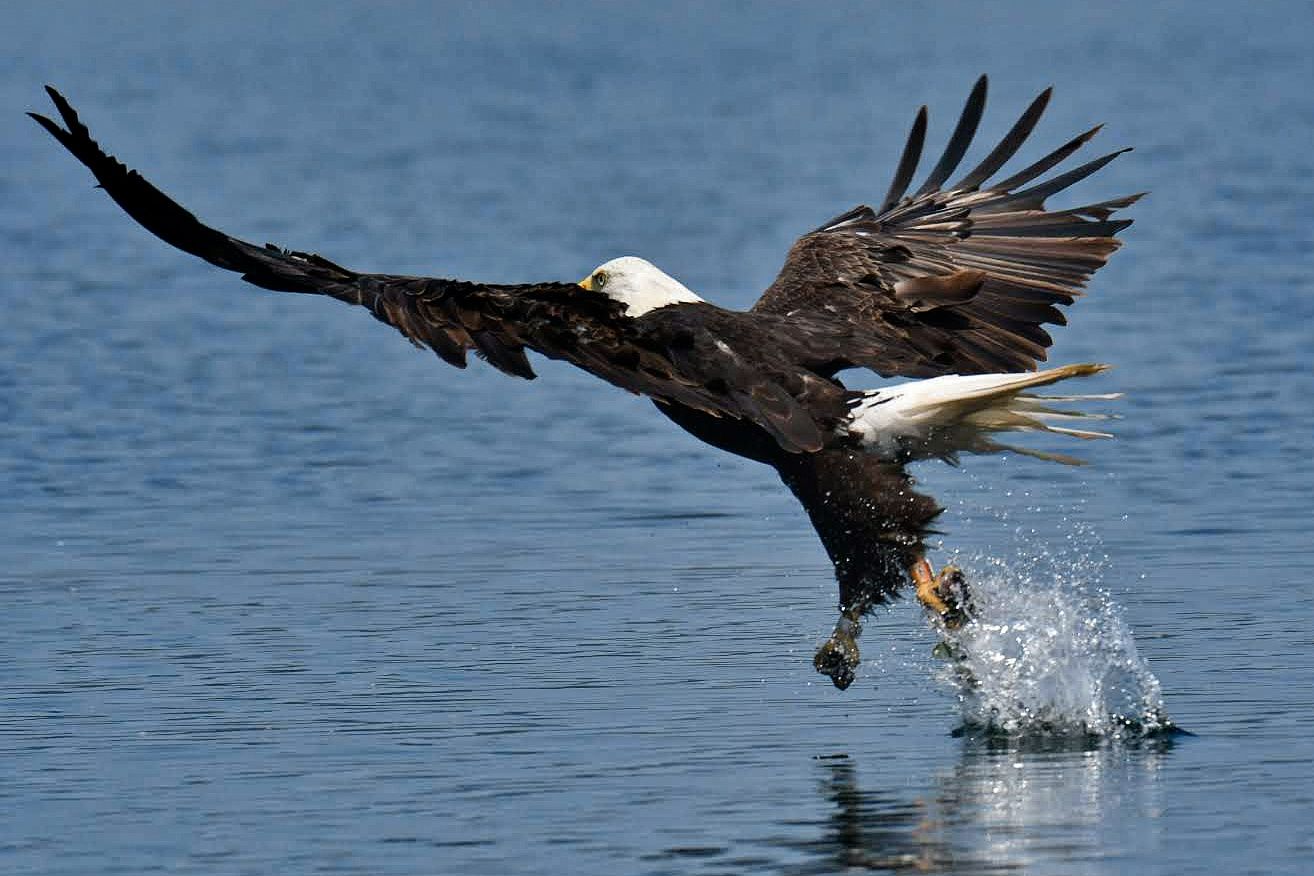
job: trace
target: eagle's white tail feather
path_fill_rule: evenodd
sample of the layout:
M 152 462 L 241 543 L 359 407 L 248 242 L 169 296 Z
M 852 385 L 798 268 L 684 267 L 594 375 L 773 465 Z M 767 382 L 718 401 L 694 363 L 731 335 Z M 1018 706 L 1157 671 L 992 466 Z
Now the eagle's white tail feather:
M 1123 397 L 1123 393 L 1117 392 L 1110 393 L 1088 394 L 1055 396 L 1047 395 L 1035 395 L 1029 394 L 1023 397 L 1031 401 L 1040 402 L 1066 402 L 1096 400 L 1116 400 Z
M 847 428 L 869 451 L 899 459 L 940 457 L 951 461 L 959 452 L 988 453 L 1008 450 L 1068 464 L 1077 464 L 1081 461 L 1065 455 L 1008 447 L 990 440 L 989 434 L 1005 431 L 1042 431 L 1086 439 L 1113 437 L 1109 433 L 1060 425 L 1074 420 L 1109 419 L 1109 415 L 1059 410 L 1049 405 L 1055 403 L 1111 400 L 1120 397 L 1117 393 L 1059 396 L 1025 395 L 1024 390 L 1072 378 L 1094 375 L 1108 369 L 1108 365 L 1078 364 L 1033 373 L 970 375 L 952 375 L 912 382 L 863 393 L 855 398 Z

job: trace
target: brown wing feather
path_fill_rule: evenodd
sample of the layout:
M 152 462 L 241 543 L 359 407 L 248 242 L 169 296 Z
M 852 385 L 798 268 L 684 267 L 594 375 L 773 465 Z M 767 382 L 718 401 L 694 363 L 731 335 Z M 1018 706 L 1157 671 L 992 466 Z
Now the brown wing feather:
M 1095 173 L 1124 150 L 1117 151 L 1025 189 L 1021 189 L 1070 156 L 1099 130 L 1088 130 L 1011 177 L 994 184 L 986 183 L 1016 152 L 1034 128 L 1050 99 L 1049 88 L 1035 99 L 1002 140 L 977 167 L 948 189 L 940 188 L 962 160 L 984 109 L 987 82 L 984 76 L 976 84 L 943 155 L 916 194 L 905 196 L 925 135 L 925 109 L 919 112 L 882 211 L 859 205 L 796 241 L 775 281 L 753 308 L 754 313 L 791 314 L 843 321 L 882 343 L 876 355 L 852 362 L 886 375 L 925 376 L 955 372 L 1030 370 L 1044 359 L 1052 338 L 1041 326 L 1066 322 L 1057 306 L 1071 304 L 1121 242 L 1114 236 L 1132 222 L 1110 217 L 1142 196 L 1134 195 L 1067 210 L 1048 211 L 1044 199 Z
M 142 226 L 171 245 L 225 269 L 241 273 L 244 280 L 270 290 L 319 294 L 368 308 L 374 316 L 457 367 L 465 367 L 467 351 L 472 350 L 505 373 L 529 379 L 535 376 L 525 352 L 527 348 L 582 368 L 621 388 L 714 415 L 747 419 L 764 428 L 789 452 L 815 451 L 823 445 L 823 434 L 844 411 L 842 389 L 824 380 L 828 403 L 805 408 L 799 401 L 815 390 L 803 368 L 771 369 L 742 359 L 714 337 L 716 329 L 731 329 L 730 320 L 751 331 L 762 319 L 713 308 L 695 324 L 681 323 L 659 310 L 634 320 L 625 315 L 625 305 L 573 283 L 497 285 L 445 279 L 356 272 L 314 254 L 248 243 L 208 226 L 137 173 L 100 149 L 65 98 L 52 88 L 47 89 L 67 128 L 33 112 L 29 114 L 89 169 L 108 194 Z

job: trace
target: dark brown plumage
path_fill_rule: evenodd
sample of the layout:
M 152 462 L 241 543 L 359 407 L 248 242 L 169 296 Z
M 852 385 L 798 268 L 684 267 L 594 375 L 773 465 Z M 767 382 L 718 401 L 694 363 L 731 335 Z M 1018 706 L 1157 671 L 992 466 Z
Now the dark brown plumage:
M 946 185 L 968 150 L 984 109 L 987 84 L 979 79 L 943 153 L 918 190 L 908 196 L 925 139 L 927 110 L 920 109 L 882 207 L 857 206 L 797 240 L 776 280 L 748 313 L 689 299 L 630 315 L 626 304 L 583 284 L 553 282 L 506 285 L 352 271 L 314 254 L 252 244 L 214 230 L 98 146 L 67 101 L 54 88 L 46 88 L 66 127 L 36 113 L 29 114 L 90 170 L 107 193 L 133 218 L 164 241 L 269 290 L 320 294 L 363 307 L 415 343 L 462 369 L 470 350 L 510 376 L 535 377 L 526 349 L 576 365 L 623 389 L 647 395 L 677 424 L 716 447 L 771 465 L 804 506 L 837 569 L 844 615 L 852 620 L 893 592 L 923 553 L 921 537 L 938 510 L 929 498 L 916 493 L 898 461 L 864 452 L 846 426 L 855 402 L 869 395 L 847 390 L 835 375 L 845 368 L 864 367 L 886 376 L 922 377 L 1032 370 L 1052 341 L 1042 325 L 1065 322 L 1057 306 L 1073 303 L 1088 279 L 1120 244 L 1114 235 L 1131 223 L 1110 218 L 1139 195 L 1057 212 L 1045 210 L 1044 199 L 1094 173 L 1120 153 L 1113 153 L 1043 182 L 1033 183 L 1093 136 L 1093 128 L 1003 182 L 988 183 L 1030 135 L 1051 95 L 1042 92 L 999 144 L 957 183 Z M 853 677 L 830 672 L 841 687 Z
M 851 327 L 806 318 L 756 317 L 704 304 L 659 309 L 634 319 L 625 316 L 625 305 L 576 283 L 486 284 L 445 279 L 355 272 L 315 254 L 253 244 L 214 230 L 98 146 L 62 94 L 47 88 L 68 129 L 39 114 L 30 115 L 91 170 L 102 188 L 132 217 L 165 242 L 220 267 L 241 273 L 245 281 L 269 290 L 320 294 L 368 308 L 376 318 L 396 328 L 417 346 L 430 348 L 446 362 L 463 369 L 470 349 L 501 371 L 531 380 L 535 375 L 524 348 L 574 364 L 624 389 L 711 414 L 750 422 L 770 432 L 789 452 L 814 452 L 846 411 L 844 391 L 811 369 L 836 358 L 851 344 Z M 717 339 L 736 337 L 736 352 L 720 347 Z
M 980 78 L 941 159 L 915 195 L 904 196 L 915 171 L 925 133 L 926 108 L 919 110 L 892 187 L 879 211 L 860 204 L 797 240 L 775 281 L 754 306 L 752 312 L 823 316 L 844 321 L 881 340 L 881 356 L 852 362 L 887 376 L 931 376 L 1035 369 L 1052 341 L 1041 325 L 1067 322 L 1055 305 L 1069 305 L 1080 295 L 1091 274 L 1121 245 L 1114 235 L 1132 222 L 1110 218 L 1115 211 L 1135 203 L 1140 194 L 1061 211 L 1046 211 L 1045 199 L 1091 175 L 1127 149 L 1116 151 L 1043 183 L 1021 189 L 1074 152 L 1100 129 L 1092 128 L 1010 178 L 991 184 L 986 182 L 1010 159 L 1033 129 L 1052 93 L 1048 88 L 1033 103 L 995 149 L 957 184 L 941 188 L 962 158 L 980 120 L 986 96 L 986 77 Z

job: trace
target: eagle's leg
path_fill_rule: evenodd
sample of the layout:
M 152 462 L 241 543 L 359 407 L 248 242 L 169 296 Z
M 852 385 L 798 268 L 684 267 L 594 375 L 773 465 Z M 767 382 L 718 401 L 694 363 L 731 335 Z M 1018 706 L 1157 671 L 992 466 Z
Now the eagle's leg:
M 947 565 L 936 575 L 928 560 L 923 556 L 913 563 L 909 570 L 916 587 L 916 596 L 926 609 L 936 615 L 950 631 L 961 627 L 968 619 L 966 582 L 962 571 L 955 565 Z
M 861 618 L 884 600 L 883 590 L 870 584 L 846 587 L 842 581 L 840 616 L 830 637 L 818 648 L 813 661 L 815 670 L 830 677 L 837 688 L 844 690 L 854 681 L 860 661 L 860 653 L 857 640 L 861 632 Z M 965 577 L 957 566 L 947 565 L 936 575 L 928 559 L 923 555 L 916 558 L 907 568 L 914 583 L 918 600 L 950 630 L 957 629 L 970 618 Z
M 857 643 L 863 615 L 886 602 L 908 583 L 910 568 L 924 557 L 923 539 L 929 525 L 941 509 L 931 498 L 914 490 L 914 481 L 900 466 L 856 450 L 836 449 L 809 454 L 785 454 L 773 461 L 781 477 L 806 510 L 832 562 L 839 587 L 840 616 L 830 637 L 819 647 L 813 660 L 815 670 L 830 677 L 837 688 L 845 689 L 852 683 L 861 660 Z
M 856 671 L 860 663 L 860 652 L 856 641 L 861 632 L 861 617 L 870 607 L 870 603 L 860 606 L 842 606 L 840 616 L 829 639 L 821 645 L 815 653 L 813 663 L 817 672 L 829 676 L 836 687 L 841 690 L 847 689 L 856 677 Z

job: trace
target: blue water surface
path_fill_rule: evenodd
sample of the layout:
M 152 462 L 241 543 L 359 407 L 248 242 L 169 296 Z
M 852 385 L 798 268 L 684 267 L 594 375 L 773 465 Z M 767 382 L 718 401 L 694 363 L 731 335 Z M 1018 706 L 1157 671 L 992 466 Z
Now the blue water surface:
M 11 4 L 0 40 L 0 304 L 0 662 L 0 870 L 8 874 L 209 873 L 676 874 L 886 872 L 1089 874 L 1306 874 L 1314 857 L 1314 588 L 1311 584 L 1314 181 L 1314 14 L 1307 3 L 1047 4 L 273 4 L 234 1 Z M 579 277 L 615 254 L 641 253 L 718 303 L 746 307 L 769 282 L 795 236 L 859 201 L 880 199 L 916 106 L 931 104 L 932 143 L 943 142 L 973 79 L 993 77 L 982 142 L 1001 135 L 1037 91 L 1054 83 L 1057 97 L 1023 161 L 1102 120 L 1099 148 L 1135 147 L 1064 202 L 1072 205 L 1148 189 L 1121 251 L 1057 333 L 1054 362 L 1113 362 L 1098 391 L 1125 390 L 1117 441 L 1081 448 L 1094 465 L 1076 470 L 1008 456 L 918 468 L 918 477 L 947 507 L 937 562 L 956 552 L 1015 569 L 1079 569 L 1082 587 L 1115 600 L 1187 737 L 1169 741 L 995 740 L 950 735 L 962 717 L 929 652 L 937 639 L 914 604 L 900 603 L 867 624 L 860 680 L 841 694 L 809 665 L 835 617 L 830 567 L 803 514 L 770 471 L 699 446 L 644 403 L 565 366 L 537 360 L 539 381 L 515 381 L 481 366 L 453 371 L 357 310 L 317 298 L 269 294 L 168 248 L 131 223 L 22 111 L 48 111 L 41 84 L 63 88 L 103 143 L 213 224 L 248 238 L 318 251 L 351 267 L 508 281 Z

